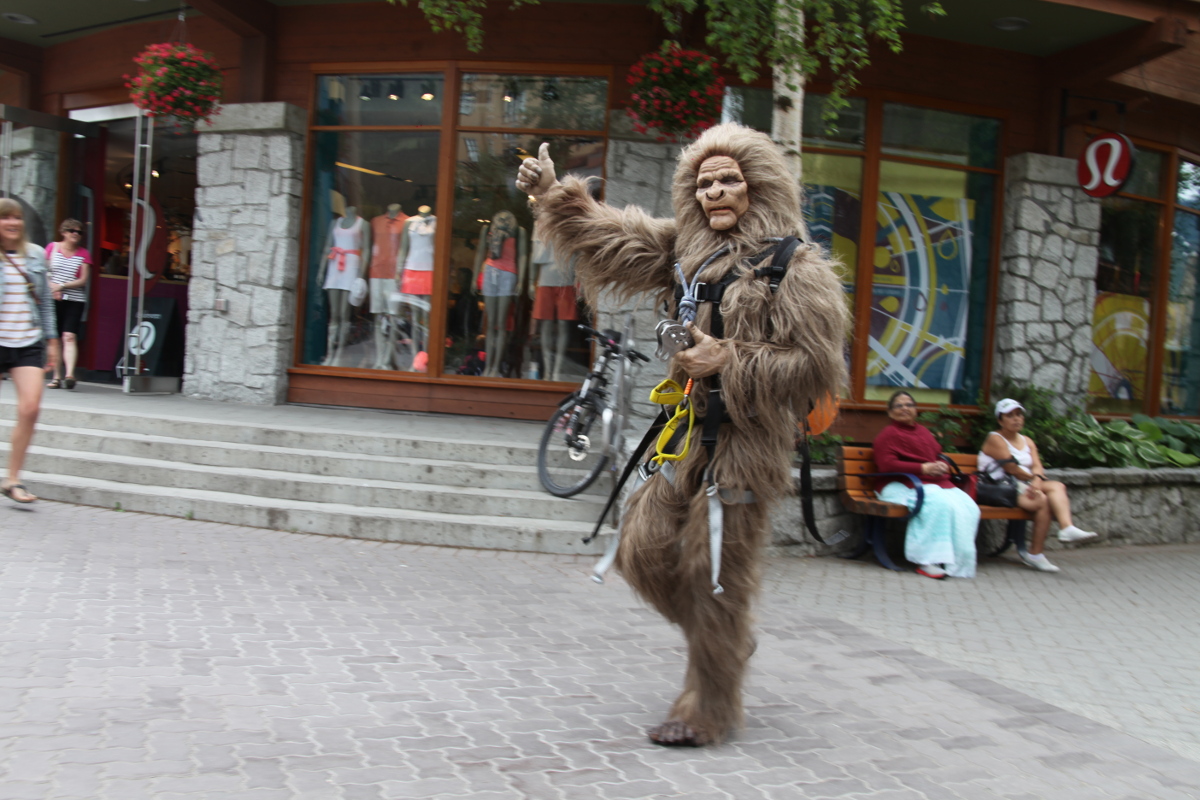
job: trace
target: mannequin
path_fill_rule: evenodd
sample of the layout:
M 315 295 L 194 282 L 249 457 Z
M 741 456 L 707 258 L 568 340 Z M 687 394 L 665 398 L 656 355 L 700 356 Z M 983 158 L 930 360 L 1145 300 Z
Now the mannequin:
M 572 322 L 577 318 L 574 261 L 573 256 L 561 264 L 556 259 L 552 243 L 541 239 L 539 227 L 535 222 L 529 296 L 534 300 L 532 316 L 538 323 L 545 368 L 543 380 L 563 381 L 564 360 Z
M 510 305 L 525 277 L 527 256 L 526 251 L 526 231 L 518 226 L 516 218 L 511 211 L 503 210 L 496 213 L 492 221 L 482 227 L 477 251 L 472 284 L 484 298 L 486 318 L 486 364 L 483 377 L 498 377 L 507 341 L 507 318 Z
M 420 205 L 417 215 L 407 220 L 402 231 L 396 262 L 396 272 L 402 302 L 407 302 L 410 313 L 410 348 L 409 371 L 425 371 L 427 339 L 428 331 L 429 297 L 432 293 L 432 274 L 434 259 L 434 241 L 437 221 L 429 205 Z M 398 314 L 398 308 L 391 313 Z
M 350 293 L 355 281 L 364 276 L 368 260 L 363 258 L 361 253 L 370 249 L 371 227 L 358 215 L 356 206 L 349 206 L 341 219 L 332 221 L 325 243 L 326 258 L 323 262 L 318 279 L 326 293 L 329 310 L 327 353 L 321 365 L 330 366 L 340 366 L 343 352 L 350 328 Z
M 396 257 L 399 250 L 401 237 L 408 217 L 402 210 L 400 205 L 394 203 L 387 206 L 385 213 L 370 220 L 373 245 L 371 250 L 372 256 L 369 269 L 370 311 L 375 316 L 374 323 L 375 358 L 374 369 L 393 369 L 397 324 L 389 305 L 389 299 L 397 288 Z

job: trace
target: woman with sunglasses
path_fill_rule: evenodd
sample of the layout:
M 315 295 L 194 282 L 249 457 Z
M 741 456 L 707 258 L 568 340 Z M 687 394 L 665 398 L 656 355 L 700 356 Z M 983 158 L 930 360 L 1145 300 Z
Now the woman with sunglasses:
M 60 388 L 73 389 L 76 383 L 74 372 L 78 356 L 77 336 L 80 331 L 87 297 L 85 290 L 92 262 L 90 254 L 82 247 L 83 227 L 79 220 L 65 219 L 60 226 L 61 240 L 48 245 L 45 252 L 50 271 L 50 289 L 53 294 L 58 327 L 62 345 L 62 363 L 54 369 L 54 378 L 46 385 L 50 388 Z
M 37 498 L 20 483 L 19 474 L 33 434 L 40 407 L 45 370 L 56 366 L 59 359 L 59 343 L 55 310 L 43 249 L 27 241 L 22 206 L 12 198 L 0 198 L 0 376 L 7 373 L 16 390 L 17 400 L 16 423 L 13 428 L 7 474 L 0 482 L 0 493 L 19 503 L 33 503 Z

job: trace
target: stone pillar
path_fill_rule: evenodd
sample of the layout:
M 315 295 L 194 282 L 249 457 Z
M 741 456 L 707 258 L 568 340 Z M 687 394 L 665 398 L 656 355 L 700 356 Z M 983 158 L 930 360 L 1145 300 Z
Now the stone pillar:
M 183 392 L 187 396 L 246 403 L 271 405 L 284 402 L 287 386 L 286 370 L 292 364 L 301 226 L 301 204 L 306 113 L 300 108 L 284 103 L 249 103 L 224 105 L 212 126 L 199 125 L 198 185 Z
M 619 208 L 636 204 L 653 217 L 674 217 L 671 194 L 672 180 L 680 147 L 675 144 L 657 143 L 630 133 L 631 139 L 610 139 L 606 160 L 605 202 Z M 641 368 L 633 387 L 631 399 L 636 412 L 643 416 L 654 416 L 660 408 L 648 401 L 649 393 L 666 374 L 666 365 L 652 357 L 656 346 L 654 328 L 663 316 L 661 308 L 653 308 L 653 299 L 642 294 L 624 303 L 618 303 L 608 297 L 601 298 L 597 312 L 597 327 L 621 330 L 625 312 L 632 311 L 634 315 L 634 336 L 637 348 L 653 358 Z M 623 112 L 614 112 L 613 128 L 618 131 L 629 126 Z
M 1091 323 L 1094 300 L 1100 225 L 1100 202 L 1084 194 L 1077 184 L 1075 160 L 1032 153 L 1025 153 L 1007 159 L 1002 258 L 996 315 L 995 356 L 992 374 L 1055 391 L 1063 408 L 1081 403 L 1086 395 L 1092 340 Z
M 12 157 L 12 189 L 14 198 L 23 203 L 26 219 L 26 232 L 29 240 L 43 246 L 56 238 L 58 221 L 56 215 L 59 133 L 42 128 L 28 127 L 14 131 Z

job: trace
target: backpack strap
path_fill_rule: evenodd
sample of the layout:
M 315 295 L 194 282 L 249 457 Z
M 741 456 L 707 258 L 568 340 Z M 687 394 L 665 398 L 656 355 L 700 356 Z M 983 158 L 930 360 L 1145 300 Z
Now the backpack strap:
M 767 277 L 772 294 L 776 293 L 783 278 L 786 274 L 792 257 L 801 243 L 800 238 L 793 236 L 787 236 L 774 249 L 771 263 L 766 267 L 754 269 L 755 277 Z M 765 259 L 772 251 L 767 251 L 751 259 L 751 264 L 755 265 Z

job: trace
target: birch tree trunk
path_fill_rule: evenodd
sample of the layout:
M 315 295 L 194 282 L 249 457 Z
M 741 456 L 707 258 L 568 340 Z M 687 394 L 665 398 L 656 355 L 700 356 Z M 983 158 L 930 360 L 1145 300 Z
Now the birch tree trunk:
M 783 150 L 790 169 L 798 183 L 802 180 L 801 148 L 802 136 L 802 117 L 804 90 L 804 75 L 792 74 L 777 63 L 773 68 L 773 93 L 774 105 L 772 119 L 772 138 Z M 777 0 L 779 35 L 804 39 L 804 18 L 802 12 L 789 10 L 783 0 Z M 789 83 L 795 86 L 795 90 L 789 88 Z

